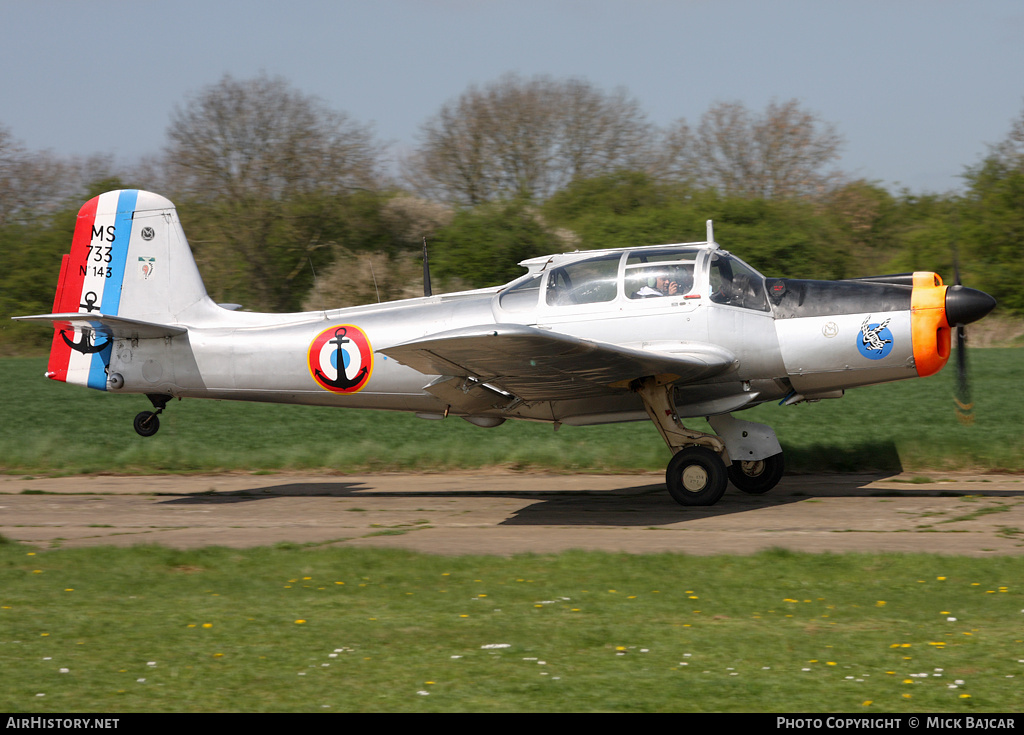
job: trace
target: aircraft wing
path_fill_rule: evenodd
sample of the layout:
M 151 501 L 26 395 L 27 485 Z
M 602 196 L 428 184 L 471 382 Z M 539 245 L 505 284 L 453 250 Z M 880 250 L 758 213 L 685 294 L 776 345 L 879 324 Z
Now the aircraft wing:
M 526 401 L 558 400 L 605 395 L 628 389 L 631 380 L 647 376 L 660 376 L 667 382 L 693 382 L 726 372 L 735 364 L 735 356 L 723 348 L 703 343 L 676 343 L 670 352 L 630 348 L 516 324 L 492 324 L 459 329 L 429 336 L 380 350 L 383 354 L 425 374 L 470 378 L 498 388 Z
M 149 322 L 100 314 L 93 315 L 78 312 L 13 317 L 14 320 L 23 321 L 52 322 L 55 329 L 76 330 L 88 331 L 114 338 L 139 339 L 157 338 L 180 335 L 186 333 L 187 329 L 183 327 Z

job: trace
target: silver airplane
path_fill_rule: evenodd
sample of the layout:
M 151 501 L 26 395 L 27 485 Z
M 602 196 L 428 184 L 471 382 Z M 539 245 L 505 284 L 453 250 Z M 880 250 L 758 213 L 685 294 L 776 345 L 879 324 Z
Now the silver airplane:
M 160 414 L 172 398 L 208 398 L 407 411 L 424 418 L 460 417 L 480 427 L 495 427 L 511 418 L 574 426 L 651 419 L 673 454 L 665 474 L 669 494 L 682 505 L 712 505 L 721 498 L 730 480 L 741 491 L 760 495 L 775 486 L 783 474 L 783 451 L 772 428 L 734 417 L 733 413 L 771 400 L 787 405 L 842 396 L 847 388 L 934 374 L 950 357 L 951 329 L 984 317 L 996 304 L 991 295 L 961 286 L 945 286 L 937 273 L 925 272 L 831 282 L 765 277 L 717 244 L 708 220 L 707 241 L 559 254 L 523 260 L 527 273 L 504 286 L 341 309 L 285 314 L 249 313 L 216 304 L 208 296 L 172 203 L 162 196 L 136 189 L 104 193 L 82 205 L 69 254 L 64 256 L 52 314 L 14 318 L 53 323 L 54 333 L 46 377 L 110 392 L 146 394 L 155 410 L 138 413 L 133 426 L 142 437 L 157 433 Z M 686 428 L 683 419 L 706 416 L 715 434 Z

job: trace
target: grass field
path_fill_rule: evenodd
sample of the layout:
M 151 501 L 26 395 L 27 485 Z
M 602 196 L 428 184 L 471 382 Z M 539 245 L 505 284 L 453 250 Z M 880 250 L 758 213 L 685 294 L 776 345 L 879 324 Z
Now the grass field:
M 172 403 L 161 418 L 161 432 L 148 440 L 137 436 L 130 425 L 135 412 L 151 408 L 143 396 L 119 396 L 46 380 L 44 358 L 0 358 L 5 381 L 0 398 L 0 470 L 20 473 L 159 472 L 204 472 L 230 470 L 428 471 L 499 466 L 515 469 L 607 472 L 663 469 L 669 454 L 650 422 L 590 427 L 562 427 L 557 433 L 549 426 L 514 421 L 486 431 L 455 418 L 425 422 L 410 415 L 325 408 L 189 400 Z M 937 468 L 1024 471 L 1024 396 L 1018 387 L 1024 377 L 1024 349 L 986 349 L 971 351 L 976 422 L 968 428 L 956 422 L 952 398 L 954 375 L 951 367 L 934 377 L 852 390 L 842 399 L 789 407 L 766 404 L 740 414 L 742 418 L 768 424 L 776 430 L 785 452 L 789 472 Z
M 1024 668 L 1024 558 L 972 559 L 903 555 L 804 555 L 778 551 L 747 557 L 630 556 L 575 552 L 552 556 L 441 558 L 394 551 L 293 547 L 176 551 L 152 547 L 39 551 L 11 543 L 0 546 L 0 712 L 399 711 L 954 712 L 1018 712 Z
M 750 556 L 623 555 L 574 552 L 557 555 L 433 557 L 397 551 L 286 545 L 245 550 L 215 548 L 181 551 L 155 547 L 38 550 L 0 539 L 0 712 L 586 712 L 1018 712 L 1024 667 L 1024 557 L 968 558 L 891 554 L 811 555 L 777 551 Z M 0 359 L 6 379 L 0 398 L 0 468 L 16 473 L 150 472 L 317 470 L 427 470 L 495 466 L 565 471 L 662 470 L 668 452 L 649 423 L 561 429 L 511 422 L 488 432 L 455 419 L 427 423 L 401 414 L 188 400 L 170 405 L 158 436 L 143 440 L 130 428 L 133 414 L 149 406 L 145 398 L 117 396 L 46 381 L 41 358 Z M 964 428 L 953 418 L 951 374 L 853 391 L 840 400 L 788 408 L 766 405 L 742 415 L 774 426 L 793 470 L 956 468 L 1024 470 L 1024 402 L 1019 393 L 1024 351 L 974 350 L 976 424 Z

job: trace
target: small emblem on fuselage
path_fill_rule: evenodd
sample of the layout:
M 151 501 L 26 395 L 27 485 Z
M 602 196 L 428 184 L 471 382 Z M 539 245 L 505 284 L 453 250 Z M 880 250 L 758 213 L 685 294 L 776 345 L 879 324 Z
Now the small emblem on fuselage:
M 838 335 L 838 327 L 834 321 L 830 321 L 822 327 L 822 333 L 824 337 L 828 338 L 832 338 Z
M 373 366 L 373 352 L 365 332 L 357 326 L 349 324 L 334 326 L 320 332 L 311 343 L 308 352 L 308 366 L 311 376 L 321 388 L 337 393 L 349 394 L 358 392 L 365 386 L 371 375 Z
M 869 314 L 862 324 L 857 337 L 857 346 L 860 353 L 865 357 L 875 360 L 884 358 L 892 351 L 893 343 L 893 334 L 888 328 L 891 318 L 879 323 L 872 323 Z
M 155 232 L 153 228 L 146 226 L 148 227 L 143 227 L 140 234 L 143 240 L 150 241 L 155 237 Z

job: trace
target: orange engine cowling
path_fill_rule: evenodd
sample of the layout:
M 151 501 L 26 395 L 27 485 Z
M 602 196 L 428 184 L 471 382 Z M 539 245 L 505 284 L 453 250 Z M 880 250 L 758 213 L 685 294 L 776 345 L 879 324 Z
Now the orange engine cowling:
M 911 303 L 911 326 L 914 358 L 918 375 L 924 377 L 931 375 L 942 369 L 950 357 L 951 341 L 951 329 L 946 314 L 946 294 L 947 288 L 938 274 L 931 272 L 914 272 L 913 277 L 913 287 Z

